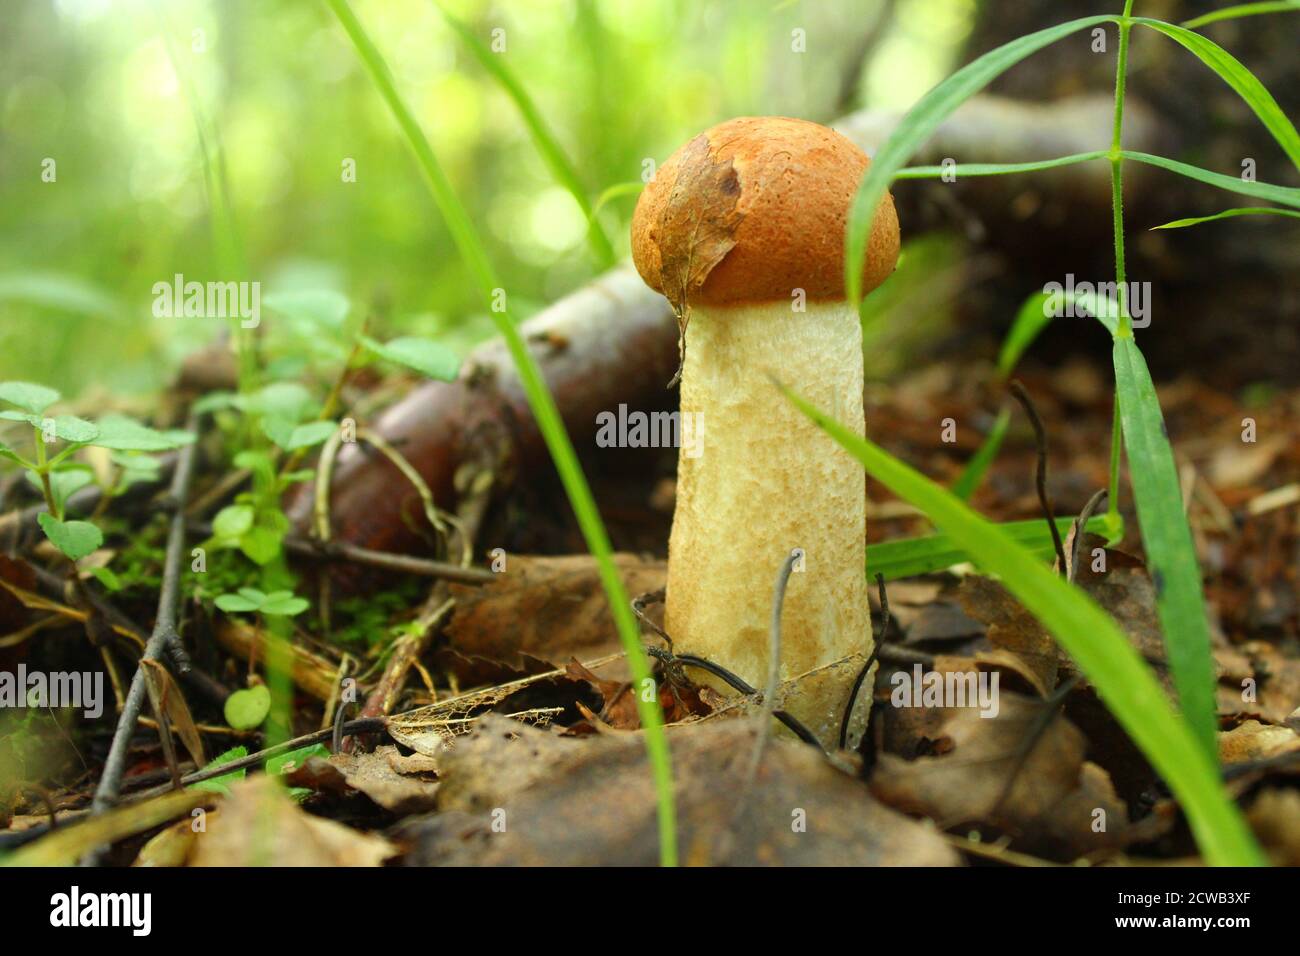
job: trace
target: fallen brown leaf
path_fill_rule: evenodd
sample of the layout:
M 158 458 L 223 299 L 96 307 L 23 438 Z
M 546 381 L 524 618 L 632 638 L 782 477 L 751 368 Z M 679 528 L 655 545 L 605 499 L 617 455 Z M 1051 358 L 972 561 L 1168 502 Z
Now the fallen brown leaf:
M 386 745 L 368 753 L 354 754 L 336 753 L 327 761 L 342 773 L 348 786 L 363 793 L 379 806 L 399 816 L 430 810 L 434 807 L 438 783 L 399 772 L 392 763 L 398 752 L 396 746 Z
M 654 789 L 640 734 L 612 734 L 575 740 L 490 718 L 445 757 L 439 814 L 408 825 L 403 834 L 412 844 L 406 862 L 419 865 L 653 865 L 659 859 Z M 715 719 L 668 728 L 677 792 L 679 847 L 684 863 L 751 865 L 955 865 L 959 858 L 938 834 L 877 803 L 860 782 L 834 768 L 810 746 L 777 738 L 768 741 L 753 789 L 741 798 L 738 788 L 757 733 L 756 721 Z M 722 833 L 730 833 L 730 852 L 719 858 Z
M 540 658 L 560 667 L 572 657 L 587 659 L 615 652 L 621 647 L 594 559 L 587 555 L 567 555 L 555 557 L 511 556 L 498 580 L 481 587 L 451 586 L 457 605 L 446 630 L 451 646 L 461 654 L 497 660 L 519 670 L 527 670 L 526 656 Z M 634 555 L 621 553 L 613 557 L 628 593 L 636 595 L 662 587 L 666 576 L 666 565 L 658 561 L 648 562 Z
M 398 851 L 386 840 L 306 813 L 288 796 L 280 782 L 263 774 L 232 784 L 230 796 L 223 802 L 221 813 L 210 818 L 205 833 L 199 834 L 191 861 L 192 866 L 377 866 Z
M 1105 770 L 1084 760 L 1086 742 L 1082 732 L 1060 715 L 1049 723 L 1027 755 L 1025 749 L 1044 705 L 1039 701 L 1002 691 L 998 716 L 984 719 L 975 708 L 948 708 L 933 755 L 908 760 L 891 753 L 881 754 L 871 780 L 872 793 L 893 807 L 935 819 L 943 828 L 988 826 L 1012 836 L 1015 849 L 1057 859 L 1068 859 L 1124 845 L 1133 837 L 1125 804 L 1117 795 Z

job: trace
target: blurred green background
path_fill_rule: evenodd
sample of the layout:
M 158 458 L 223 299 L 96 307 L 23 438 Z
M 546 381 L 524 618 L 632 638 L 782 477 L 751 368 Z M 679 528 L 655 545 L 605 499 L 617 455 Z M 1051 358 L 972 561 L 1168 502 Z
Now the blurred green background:
M 219 320 L 154 317 L 152 286 L 181 272 L 187 281 L 259 280 L 263 296 L 300 289 L 337 289 L 373 315 L 381 332 L 435 334 L 461 352 L 492 333 L 490 324 L 391 116 L 326 4 L 316 0 L 6 0 L 0 34 L 0 378 L 42 381 L 74 396 L 96 387 L 134 395 L 165 385 L 182 355 L 214 339 Z M 592 203 L 610 186 L 639 179 L 645 159 L 660 161 L 691 135 L 733 114 L 784 114 L 826 121 L 860 106 L 906 107 L 944 75 L 976 15 L 974 0 L 520 0 L 498 3 L 448 2 L 445 6 L 487 44 L 503 29 L 505 65 L 517 76 L 573 163 Z M 354 0 L 353 8 L 378 44 L 507 283 L 512 311 L 521 320 L 598 272 L 581 210 L 544 164 L 516 107 L 444 20 L 433 0 Z M 619 256 L 627 255 L 627 224 L 636 198 L 628 192 L 605 204 L 598 215 Z M 205 175 L 204 151 L 230 197 L 231 225 L 214 212 Z M 356 182 L 343 181 L 346 160 L 355 161 Z

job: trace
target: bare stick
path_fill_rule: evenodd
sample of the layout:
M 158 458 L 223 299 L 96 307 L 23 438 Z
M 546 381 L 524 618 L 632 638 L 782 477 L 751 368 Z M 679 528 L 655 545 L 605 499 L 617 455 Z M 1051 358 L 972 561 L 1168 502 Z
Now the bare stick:
M 757 772 L 774 712 L 776 695 L 780 684 L 781 618 L 785 594 L 790 576 L 796 563 L 802 556 L 801 549 L 795 549 L 783 562 L 777 573 L 772 606 L 769 641 L 769 659 L 767 683 L 764 690 L 762 706 L 762 721 L 752 756 L 747 779 L 751 783 Z
M 1102 488 L 1092 496 L 1074 522 L 1072 533 L 1071 561 L 1067 571 L 1067 579 L 1073 584 L 1077 574 L 1082 540 L 1087 523 L 1108 497 L 1108 491 Z
M 1067 563 L 1060 533 L 1055 520 L 1053 506 L 1047 491 L 1047 441 L 1045 429 L 1036 409 L 1020 381 L 1011 381 L 1008 387 L 1012 394 L 1023 407 L 1035 432 L 1037 449 L 1036 487 L 1040 503 L 1047 520 L 1062 574 L 1066 573 Z
M 181 564 L 185 543 L 184 503 L 187 495 L 197 453 L 197 442 L 185 446 L 179 451 L 170 489 L 171 503 L 174 509 L 170 527 L 157 615 L 154 628 L 146 644 L 142 660 L 158 660 L 175 643 L 179 643 L 176 627 L 176 618 L 179 601 Z M 134 674 L 92 805 L 92 813 L 102 813 L 115 803 L 119 795 L 129 743 L 137 724 L 146 693 L 143 662 Z M 196 419 L 192 414 L 187 429 L 195 431 Z
M 485 569 L 464 566 L 406 555 L 375 551 L 341 542 L 316 540 L 290 535 L 282 541 L 286 551 L 299 556 L 322 561 L 349 562 L 379 569 L 420 576 L 435 578 L 466 584 L 484 584 L 499 580 L 499 576 Z M 190 521 L 189 527 L 196 535 L 207 536 L 211 534 L 211 524 Z

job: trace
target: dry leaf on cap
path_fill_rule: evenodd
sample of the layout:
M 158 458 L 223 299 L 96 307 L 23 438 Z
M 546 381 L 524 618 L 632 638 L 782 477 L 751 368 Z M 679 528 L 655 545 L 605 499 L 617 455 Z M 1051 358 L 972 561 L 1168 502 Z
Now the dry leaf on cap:
M 661 279 L 665 296 L 673 306 L 684 334 L 687 303 L 692 294 L 703 286 L 709 275 L 735 245 L 735 232 L 743 217 L 738 208 L 741 191 L 739 180 L 731 160 L 717 162 L 712 159 L 708 135 L 700 134 L 683 147 L 678 164 L 677 178 L 664 204 L 660 219 L 655 228 L 656 240 L 661 260 Z
M 425 865 L 655 865 L 659 859 L 654 784 L 646 769 L 643 741 L 636 734 L 610 734 L 575 742 L 526 728 L 516 736 L 496 720 L 486 721 L 445 757 L 440 813 L 407 825 L 403 836 L 412 843 L 407 862 Z M 667 728 L 675 773 L 679 844 L 682 860 L 694 864 L 727 863 L 737 865 L 955 865 L 960 859 L 939 834 L 878 803 L 861 782 L 836 770 L 813 747 L 775 737 L 767 742 L 753 789 L 738 801 L 737 785 L 757 735 L 756 720 L 706 720 Z M 730 831 L 730 853 L 718 856 L 720 834 Z M 492 827 L 504 815 L 505 830 Z
M 387 840 L 306 813 L 288 795 L 281 784 L 271 777 L 260 774 L 231 785 L 231 795 L 223 801 L 221 813 L 209 820 L 206 832 L 200 834 L 191 862 L 192 866 L 302 866 L 321 867 L 344 866 L 378 866 L 399 851 Z
M 588 554 L 551 557 L 512 556 L 496 581 L 480 587 L 452 586 L 457 605 L 446 630 L 451 646 L 461 654 L 499 661 L 517 669 L 526 669 L 528 654 L 559 666 L 574 656 L 584 660 L 619 650 L 620 644 L 596 563 Z M 639 594 L 662 587 L 667 573 L 663 561 L 645 561 L 635 555 L 620 553 L 613 558 L 629 594 Z

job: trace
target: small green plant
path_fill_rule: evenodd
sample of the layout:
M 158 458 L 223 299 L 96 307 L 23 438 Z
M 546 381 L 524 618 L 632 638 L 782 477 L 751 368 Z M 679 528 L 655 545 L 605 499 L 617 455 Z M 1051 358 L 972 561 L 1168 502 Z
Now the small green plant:
M 262 769 L 271 777 L 282 777 L 302 766 L 304 762 L 312 757 L 328 757 L 330 752 L 323 744 L 314 744 L 266 759 Z M 230 785 L 246 778 L 247 768 L 241 768 L 225 774 L 189 785 L 188 789 L 205 791 L 230 796 Z M 217 756 L 201 769 L 205 771 L 238 761 L 248 756 L 248 749 L 240 744 Z M 295 799 L 302 800 L 312 792 L 309 788 L 291 787 L 288 794 Z
M 292 617 L 304 611 L 310 606 L 305 599 L 293 595 L 292 591 L 282 590 L 266 593 L 255 588 L 245 587 L 232 594 L 228 593 L 217 597 L 215 603 L 222 610 L 228 613 L 254 613 L 259 615 Z
M 30 483 L 40 490 L 48 510 L 37 517 L 41 528 L 52 544 L 74 564 L 101 546 L 104 532 L 92 521 L 66 519 L 66 505 L 70 495 L 95 481 L 94 470 L 71 459 L 83 447 L 96 446 L 111 450 L 119 472 L 104 490 L 107 496 L 119 494 L 132 483 L 157 472 L 157 461 L 123 453 L 132 452 L 156 452 L 174 449 L 194 440 L 188 432 L 155 430 L 123 416 L 106 416 L 96 424 L 72 415 L 50 415 L 46 412 L 63 397 L 55 390 L 37 384 L 13 381 L 0 383 L 0 402 L 14 407 L 0 410 L 0 420 L 24 423 L 32 427 L 32 458 L 26 458 L 18 451 L 0 441 L 0 457 L 22 466 Z M 59 446 L 52 455 L 52 446 Z
M 216 607 L 229 614 L 250 613 L 255 615 L 255 639 L 251 647 L 256 648 L 257 640 L 263 630 L 264 618 L 290 618 L 308 610 L 309 602 L 285 589 L 267 592 L 251 587 L 241 587 L 234 593 L 221 594 L 215 600 Z M 270 713 L 273 703 L 271 690 L 254 676 L 255 652 L 250 650 L 248 669 L 250 686 L 232 693 L 225 702 L 224 713 L 228 724 L 234 729 L 252 729 L 261 725 Z

